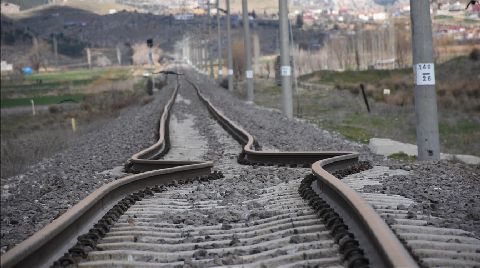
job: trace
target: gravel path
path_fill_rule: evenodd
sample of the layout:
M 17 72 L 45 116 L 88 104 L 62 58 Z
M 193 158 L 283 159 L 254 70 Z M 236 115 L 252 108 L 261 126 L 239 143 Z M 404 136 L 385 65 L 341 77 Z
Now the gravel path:
M 155 100 L 143 106 L 135 106 L 124 109 L 116 119 L 106 122 L 100 129 L 82 135 L 66 150 L 40 162 L 30 167 L 28 171 L 24 174 L 1 180 L 1 249 L 2 253 L 43 227 L 100 186 L 113 180 L 121 174 L 121 167 L 131 155 L 148 146 L 154 142 L 156 122 L 159 120 L 163 107 L 171 94 L 174 84 L 173 83 L 155 94 Z
M 199 76 L 187 71 L 191 79 L 199 82 L 202 92 L 208 96 L 212 102 L 229 117 L 250 132 L 259 142 L 264 147 L 274 147 L 281 150 L 354 150 L 361 152 L 361 159 L 371 161 L 373 165 L 383 165 L 393 169 L 402 169 L 410 172 L 406 175 L 392 177 L 381 181 L 383 185 L 367 186 L 365 191 L 395 194 L 410 198 L 415 201 L 411 209 L 426 215 L 432 215 L 441 218 L 430 222 L 433 226 L 464 229 L 473 232 L 476 238 L 480 237 L 480 166 L 470 166 L 465 164 L 448 161 L 402 162 L 386 160 L 381 156 L 372 154 L 365 146 L 346 141 L 338 135 L 330 133 L 311 124 L 306 124 L 295 119 L 290 120 L 285 118 L 278 112 L 245 103 L 226 90 L 217 86 L 204 76 Z M 298 134 L 301 138 L 296 138 Z

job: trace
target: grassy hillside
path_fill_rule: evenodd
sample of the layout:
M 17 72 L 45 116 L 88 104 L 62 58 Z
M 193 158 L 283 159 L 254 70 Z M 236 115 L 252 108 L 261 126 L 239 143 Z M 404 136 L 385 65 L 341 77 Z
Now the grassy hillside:
M 331 71 L 319 71 L 302 76 L 298 79 L 309 83 L 330 85 L 338 89 L 344 89 L 355 93 L 359 93 L 359 84 L 363 84 L 366 86 L 368 95 L 372 97 L 376 100 L 398 105 L 406 105 L 413 104 L 413 70 L 410 68 L 406 69 L 384 70 L 348 71 L 341 72 Z M 442 64 L 436 64 L 436 83 L 437 95 L 439 106 L 449 106 L 452 108 L 458 108 L 466 110 L 480 111 L 480 69 L 480 60 L 473 55 L 455 58 Z M 383 89 L 391 89 L 391 96 L 383 96 Z
M 130 69 L 126 68 L 112 68 L 108 69 L 90 69 L 43 73 L 39 73 L 26 76 L 22 80 L 8 79 L 8 77 L 3 77 L 1 81 L 1 107 L 6 108 L 16 106 L 21 106 L 30 105 L 30 99 L 34 100 L 36 104 L 41 105 L 55 104 L 66 101 L 71 101 L 78 102 L 87 94 L 95 93 L 110 88 L 111 83 L 118 81 L 124 81 L 132 77 Z
M 320 71 L 300 77 L 309 83 L 326 84 L 330 86 L 297 91 L 293 99 L 294 113 L 296 117 L 302 118 L 323 128 L 337 132 L 350 140 L 362 143 L 368 143 L 370 138 L 389 138 L 400 141 L 416 144 L 415 109 L 413 105 L 413 77 L 411 68 L 400 70 L 373 70 L 357 72 L 353 71 L 342 72 Z M 460 57 L 436 66 L 438 110 L 440 139 L 442 152 L 478 155 L 480 148 L 480 86 L 480 61 L 476 61 L 467 57 Z M 255 104 L 277 109 L 281 109 L 281 88 L 276 85 L 273 79 L 255 81 Z M 367 85 L 371 112 L 367 112 L 363 98 L 358 89 L 360 83 Z M 393 93 L 389 96 L 383 96 L 383 88 L 390 88 Z M 245 93 L 239 97 L 244 98 Z

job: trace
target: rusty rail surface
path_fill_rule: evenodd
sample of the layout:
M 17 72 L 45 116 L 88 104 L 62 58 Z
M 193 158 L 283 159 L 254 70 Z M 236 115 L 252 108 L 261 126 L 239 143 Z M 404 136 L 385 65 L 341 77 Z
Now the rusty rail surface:
M 180 86 L 178 84 L 164 109 L 160 121 L 158 142 L 153 145 L 132 156 L 126 165 L 126 169 L 137 174 L 122 178 L 101 187 L 57 219 L 3 255 L 1 261 L 1 267 L 39 267 L 48 266 L 74 244 L 78 236 L 86 232 L 109 209 L 124 196 L 144 187 L 168 183 L 175 179 L 210 174 L 213 162 L 191 161 L 169 161 L 157 160 L 169 150 L 168 127 L 168 122 L 171 110 Z M 358 162 L 359 153 L 330 151 L 324 152 L 285 152 L 259 151 L 255 149 L 257 144 L 252 135 L 229 119 L 204 96 L 196 85 L 187 79 L 186 81 L 193 86 L 202 102 L 206 105 L 212 115 L 242 146 L 242 151 L 239 157 L 239 163 L 244 164 L 307 166 L 312 165 L 312 172 L 317 178 L 318 189 L 329 196 L 354 216 L 365 235 L 366 239 L 361 241 L 362 246 L 371 245 L 384 267 L 416 267 L 417 265 L 386 224 L 360 196 L 330 173 L 344 169 Z

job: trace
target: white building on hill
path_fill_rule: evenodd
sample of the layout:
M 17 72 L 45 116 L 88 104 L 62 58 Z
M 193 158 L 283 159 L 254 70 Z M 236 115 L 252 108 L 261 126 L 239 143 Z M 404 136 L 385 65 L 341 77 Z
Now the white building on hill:
M 20 12 L 20 6 L 18 5 L 2 1 L 1 4 L 1 13 L 8 14 L 12 14 Z

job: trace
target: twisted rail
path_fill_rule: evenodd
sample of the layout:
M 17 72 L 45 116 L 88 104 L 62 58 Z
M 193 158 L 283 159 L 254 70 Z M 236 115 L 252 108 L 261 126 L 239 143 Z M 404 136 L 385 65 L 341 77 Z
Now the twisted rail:
M 197 161 L 167 161 L 158 159 L 169 150 L 168 129 L 168 121 L 180 84 L 177 84 L 168 102 L 164 108 L 160 121 L 158 141 L 153 145 L 132 156 L 126 165 L 127 170 L 140 174 L 126 176 L 104 185 L 89 195 L 58 218 L 1 256 L 1 267 L 48 267 L 77 242 L 77 237 L 88 232 L 91 227 L 102 218 L 102 216 L 125 196 L 145 188 L 170 183 L 175 180 L 181 180 L 210 174 L 213 163 Z
M 210 174 L 213 162 L 191 161 L 171 161 L 159 160 L 169 149 L 168 125 L 171 109 L 181 84 L 177 84 L 173 93 L 163 111 L 160 121 L 158 141 L 153 145 L 132 156 L 126 165 L 126 169 L 137 174 L 124 177 L 101 187 L 88 196 L 57 219 L 3 255 L 1 259 L 1 267 L 41 267 L 48 266 L 75 243 L 78 236 L 87 232 L 90 227 L 101 218 L 104 213 L 126 195 L 143 188 L 168 183 L 174 180 Z M 336 204 L 336 208 L 345 211 L 347 217 L 353 218 L 358 224 L 363 235 L 359 239 L 363 247 L 367 247 L 367 254 L 377 260 L 382 267 L 416 267 L 417 265 L 386 224 L 364 200 L 355 192 L 330 173 L 344 169 L 358 162 L 358 153 L 329 151 L 325 152 L 283 152 L 261 151 L 254 150 L 257 144 L 252 136 L 246 131 L 229 119 L 204 96 L 193 82 L 187 80 L 195 89 L 201 101 L 205 104 L 212 115 L 243 147 L 238 160 L 243 164 L 307 166 L 312 165 L 312 172 L 318 180 L 312 183 L 317 193 Z
M 355 152 L 341 151 L 311 152 L 286 152 L 258 151 L 254 149 L 256 143 L 253 136 L 228 118 L 218 109 L 208 99 L 193 82 L 187 80 L 195 89 L 199 97 L 206 106 L 212 115 L 237 141 L 243 145 L 242 153 L 239 160 L 240 163 L 268 165 L 269 164 L 291 165 L 293 166 L 311 164 L 312 173 L 318 179 L 311 184 L 316 193 L 328 201 L 343 218 L 347 218 L 356 223 L 355 233 L 371 262 L 377 267 L 419 267 L 414 260 L 385 222 L 363 198 L 351 188 L 330 173 L 344 169 L 358 162 L 359 154 Z

